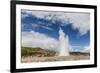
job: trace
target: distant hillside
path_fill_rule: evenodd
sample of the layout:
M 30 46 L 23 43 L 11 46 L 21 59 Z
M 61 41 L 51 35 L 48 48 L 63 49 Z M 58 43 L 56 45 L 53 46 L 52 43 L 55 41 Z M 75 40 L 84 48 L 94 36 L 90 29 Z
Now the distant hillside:
M 78 52 L 70 52 L 71 55 L 85 55 L 83 56 L 87 55 L 90 55 L 90 53 Z
M 21 56 L 28 56 L 39 57 L 43 56 L 41 57 L 45 56 L 44 57 L 54 56 L 56 53 L 56 52 L 49 50 L 45 50 L 39 47 L 34 48 L 28 47 L 22 47 L 21 50 Z

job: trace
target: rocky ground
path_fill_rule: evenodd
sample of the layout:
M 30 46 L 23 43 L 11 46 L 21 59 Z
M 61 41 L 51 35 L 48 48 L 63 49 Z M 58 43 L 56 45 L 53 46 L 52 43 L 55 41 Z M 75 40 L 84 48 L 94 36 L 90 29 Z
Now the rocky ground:
M 69 61 L 82 60 L 89 60 L 90 58 L 90 56 L 89 55 L 85 56 L 87 55 L 78 55 L 80 56 L 76 55 L 78 56 L 74 55 L 69 55 L 71 56 L 61 56 L 47 57 L 30 57 L 32 56 L 26 57 L 22 57 L 21 63 L 22 62 L 23 63 L 36 62 L 46 62 L 59 61 Z

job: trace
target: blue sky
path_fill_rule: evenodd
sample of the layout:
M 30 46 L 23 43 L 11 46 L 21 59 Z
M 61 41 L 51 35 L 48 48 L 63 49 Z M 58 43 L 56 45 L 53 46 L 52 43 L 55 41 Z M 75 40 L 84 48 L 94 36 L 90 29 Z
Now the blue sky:
M 78 46 L 80 49 L 80 47 L 89 46 L 90 44 L 90 22 L 89 24 L 90 20 L 90 14 L 88 13 L 82 13 L 66 12 L 62 12 L 46 11 L 42 11 L 22 10 L 21 13 L 21 31 L 24 32 L 30 32 L 32 31 L 47 35 L 48 36 L 57 40 L 58 40 L 59 36 L 59 28 L 63 28 L 61 29 L 63 30 L 65 34 L 69 36 L 69 41 L 72 46 Z

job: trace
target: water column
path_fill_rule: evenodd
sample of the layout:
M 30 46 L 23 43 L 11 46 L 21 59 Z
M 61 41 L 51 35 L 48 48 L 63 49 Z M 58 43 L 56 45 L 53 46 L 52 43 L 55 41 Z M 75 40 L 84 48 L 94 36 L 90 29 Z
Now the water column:
M 69 56 L 69 40 L 68 36 L 65 36 L 65 34 L 61 28 L 60 27 L 59 34 L 59 56 Z

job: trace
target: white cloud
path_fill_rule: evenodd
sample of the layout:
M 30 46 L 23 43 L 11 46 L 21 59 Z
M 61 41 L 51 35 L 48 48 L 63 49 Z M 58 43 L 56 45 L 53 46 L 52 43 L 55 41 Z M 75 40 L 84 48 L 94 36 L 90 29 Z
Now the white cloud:
M 87 33 L 90 29 L 90 17 L 88 13 L 68 13 L 67 15 L 70 19 L 71 24 L 72 22 L 72 26 L 74 29 L 78 29 L 81 35 L 83 35 Z
M 81 52 L 89 53 L 90 52 L 90 48 L 91 47 L 88 46 L 84 47 L 84 48 Z
M 83 13 L 69 12 L 52 12 L 48 11 L 50 12 L 44 11 L 36 11 L 22 10 L 22 11 L 37 17 L 38 18 L 42 18 L 40 19 L 44 18 L 48 20 L 52 20 L 50 21 L 55 22 L 55 20 L 63 21 L 61 22 L 63 23 L 67 23 L 65 24 L 72 23 L 72 27 L 75 29 L 78 29 L 81 36 L 82 35 L 83 35 L 87 33 L 90 29 L 90 14 L 88 13 Z M 63 24 L 61 24 L 61 26 L 66 26 Z
M 30 14 L 39 18 L 43 18 L 49 14 L 50 12 L 38 11 L 25 10 L 23 10 L 21 11 L 27 14 Z
M 57 50 L 58 40 L 55 39 L 48 36 L 44 34 L 42 34 L 38 32 L 30 31 L 32 32 L 22 32 L 22 46 L 27 47 L 39 47 L 45 49 L 51 49 L 49 48 L 54 49 L 56 48 Z
M 28 16 L 28 14 L 22 14 L 21 18 L 29 17 Z
M 46 26 L 41 26 L 42 28 L 52 31 L 53 29 Z
M 47 26 L 43 26 L 38 24 L 31 24 L 34 30 L 35 29 L 40 27 L 51 31 L 53 30 L 53 29 Z
M 83 46 L 85 47 L 79 46 L 69 46 L 71 47 L 70 50 L 72 52 L 78 52 L 89 53 L 90 51 L 90 46 Z

